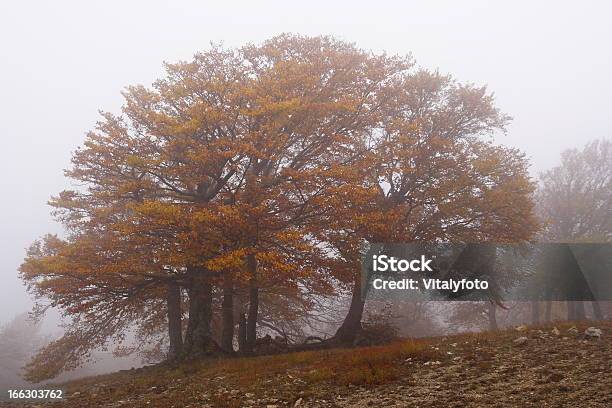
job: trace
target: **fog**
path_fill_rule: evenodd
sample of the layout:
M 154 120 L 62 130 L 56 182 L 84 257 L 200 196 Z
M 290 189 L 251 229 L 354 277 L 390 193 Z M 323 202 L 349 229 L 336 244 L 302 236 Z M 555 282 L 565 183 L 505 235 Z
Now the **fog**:
M 82 142 L 85 132 L 93 127 L 100 110 L 119 111 L 122 87 L 135 83 L 149 84 L 162 73 L 162 61 L 184 60 L 213 41 L 233 46 L 260 41 L 285 31 L 311 35 L 330 34 L 372 50 L 403 54 L 412 53 L 419 65 L 453 74 L 458 80 L 486 84 L 496 95 L 499 108 L 514 117 L 507 135 L 498 136 L 500 142 L 520 148 L 531 158 L 533 174 L 556 164 L 562 149 L 581 146 L 587 140 L 611 136 L 612 50 L 608 42 L 612 37 L 611 4 L 597 1 L 568 2 L 408 1 L 401 4 L 391 1 L 313 1 L 291 4 L 287 2 L 105 1 L 3 1 L 0 5 L 0 136 L 2 144 L 0 217 L 2 228 L 0 240 L 0 324 L 29 309 L 32 303 L 16 273 L 27 245 L 46 232 L 61 233 L 61 227 L 52 221 L 46 202 L 50 196 L 71 185 L 61 171 L 69 166 L 70 153 Z

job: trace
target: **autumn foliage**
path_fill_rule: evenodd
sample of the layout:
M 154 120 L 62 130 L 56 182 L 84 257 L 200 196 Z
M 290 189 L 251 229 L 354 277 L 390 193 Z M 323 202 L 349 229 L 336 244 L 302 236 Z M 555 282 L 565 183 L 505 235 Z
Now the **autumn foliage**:
M 234 353 L 236 343 L 243 354 L 255 352 L 259 332 L 286 333 L 307 319 L 319 300 L 353 289 L 353 299 L 347 316 L 335 339 L 349 342 L 359 330 L 363 308 L 358 279 L 361 252 L 367 243 L 442 240 L 514 242 L 529 239 L 535 231 L 531 197 L 533 190 L 524 156 L 518 151 L 493 144 L 487 135 L 504 130 L 509 118 L 499 111 L 486 88 L 460 84 L 450 77 L 415 67 L 412 58 L 374 54 L 333 38 L 283 35 L 261 44 L 232 49 L 218 47 L 196 54 L 191 61 L 166 65 L 166 76 L 149 87 L 133 86 L 124 91 L 125 103 L 120 115 L 106 113 L 76 152 L 66 173 L 80 188 L 61 192 L 51 200 L 55 216 L 66 226 L 67 238 L 47 236 L 33 244 L 21 269 L 22 277 L 41 301 L 61 310 L 69 321 L 65 335 L 42 350 L 27 367 L 30 379 L 43 380 L 82 363 L 93 349 L 120 341 L 131 331 L 142 340 L 130 352 L 161 347 L 171 360 Z

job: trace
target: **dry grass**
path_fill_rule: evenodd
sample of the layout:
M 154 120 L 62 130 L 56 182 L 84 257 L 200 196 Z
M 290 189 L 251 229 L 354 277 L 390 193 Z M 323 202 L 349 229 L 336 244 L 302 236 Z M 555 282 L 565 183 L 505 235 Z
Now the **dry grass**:
M 200 363 L 197 375 L 207 377 L 215 373 L 220 373 L 235 380 L 236 384 L 242 387 L 248 387 L 262 383 L 266 379 L 279 375 L 284 375 L 290 370 L 307 383 L 312 384 L 327 382 L 337 385 L 350 385 L 381 384 L 397 378 L 396 365 L 407 358 L 424 359 L 431 358 L 431 350 L 427 348 L 425 341 L 411 340 L 405 340 L 382 346 L 375 346 L 351 349 L 335 349 L 301 352 L 259 357 L 223 360 L 210 363 Z M 182 372 L 194 370 L 193 365 L 179 368 Z
M 305 374 L 305 380 L 310 383 L 327 382 L 338 386 L 355 385 L 368 385 L 383 384 L 397 379 L 399 374 L 398 367 L 401 362 L 407 358 L 429 358 L 431 354 L 430 350 L 425 347 L 425 342 L 421 341 L 410 340 L 398 342 L 383 346 L 374 346 L 351 350 L 334 350 L 319 356 L 316 361 L 311 362 L 312 369 Z
M 529 328 L 528 332 L 518 332 L 513 328 L 496 332 L 468 333 L 437 338 L 397 341 L 387 345 L 342 349 L 330 349 L 245 358 L 194 361 L 177 365 L 165 364 L 74 381 L 65 385 L 68 395 L 77 392 L 81 394 L 64 402 L 61 407 L 92 406 L 171 407 L 200 407 L 206 404 L 213 407 L 237 407 L 246 405 L 259 406 L 283 401 L 290 405 L 299 397 L 309 401 L 353 395 L 358 390 L 373 390 L 409 384 L 411 388 L 421 384 L 425 400 L 433 381 L 438 388 L 451 384 L 464 387 L 464 392 L 474 392 L 488 384 L 480 379 L 480 374 L 510 376 L 503 381 L 512 381 L 516 373 L 531 374 L 523 369 L 528 364 L 543 365 L 549 360 L 546 347 L 556 346 L 575 354 L 574 344 L 592 348 L 594 353 L 602 342 L 580 343 L 585 326 L 580 324 L 577 335 L 570 335 L 567 330 L 574 323 L 554 323 L 563 333 L 559 336 L 549 335 L 549 340 L 543 340 L 538 333 L 540 328 L 549 333 L 553 325 Z M 518 347 L 513 342 L 516 336 L 527 335 L 530 339 L 526 346 Z M 500 365 L 516 364 L 516 367 L 496 371 Z M 597 326 L 610 328 L 609 323 L 597 322 Z M 599 370 L 596 361 L 590 369 Z M 562 359 L 554 364 L 565 364 Z M 533 384 L 531 379 L 525 384 Z
M 271 383 L 287 385 L 287 393 L 301 392 L 306 395 L 320 386 L 335 387 L 379 385 L 394 381 L 401 375 L 400 368 L 405 359 L 409 358 L 415 361 L 425 361 L 436 358 L 427 340 L 402 340 L 387 345 L 344 349 L 328 349 L 246 358 L 224 359 L 189 362 L 178 365 L 161 365 L 72 381 L 66 385 L 68 394 L 88 388 L 88 395 L 95 393 L 95 402 L 100 403 L 122 400 L 129 400 L 136 395 L 147 394 L 154 406 L 163 406 L 168 397 L 180 389 L 181 398 L 197 402 L 202 395 L 209 394 L 209 403 L 216 407 L 241 407 L 239 398 L 228 393 L 210 393 L 211 389 L 222 387 L 228 390 L 239 389 L 241 395 L 248 392 L 259 394 L 269 388 Z

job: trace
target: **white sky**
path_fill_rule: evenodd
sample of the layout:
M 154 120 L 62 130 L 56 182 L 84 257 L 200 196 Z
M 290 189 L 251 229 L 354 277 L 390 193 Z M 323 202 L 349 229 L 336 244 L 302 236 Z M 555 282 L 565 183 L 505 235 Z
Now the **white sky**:
M 612 54 L 612 3 L 604 1 L 325 1 L 115 1 L 57 1 L 0 0 L 0 268 L 0 323 L 29 308 L 30 302 L 15 272 L 29 243 L 46 232 L 61 232 L 50 216 L 47 199 L 69 185 L 61 173 L 69 164 L 70 153 L 82 142 L 85 133 L 96 122 L 98 109 L 117 111 L 121 104 L 120 90 L 129 84 L 148 84 L 162 74 L 162 61 L 184 60 L 213 41 L 233 46 L 260 41 L 280 33 L 331 34 L 370 49 L 403 54 L 411 52 L 420 65 L 453 74 L 458 80 L 486 84 L 496 95 L 499 107 L 515 119 L 501 142 L 523 149 L 532 160 L 534 172 L 555 165 L 563 148 L 582 146 L 586 140 L 611 136 Z

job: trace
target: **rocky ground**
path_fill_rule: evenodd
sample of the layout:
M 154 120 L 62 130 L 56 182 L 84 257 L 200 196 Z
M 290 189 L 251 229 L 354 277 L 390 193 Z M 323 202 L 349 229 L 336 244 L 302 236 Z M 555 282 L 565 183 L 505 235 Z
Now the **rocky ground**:
M 439 345 L 451 358 L 444 361 L 420 364 L 414 364 L 414 373 L 399 384 L 390 384 L 371 390 L 359 390 L 336 404 L 347 407 L 392 406 L 403 407 L 612 407 L 612 350 L 608 327 L 607 334 L 591 329 L 586 336 L 583 330 L 530 330 L 477 340 L 454 342 L 443 341 Z
M 406 341 L 388 346 L 343 350 L 331 350 L 191 364 L 178 366 L 162 366 L 128 371 L 72 382 L 65 385 L 68 396 L 64 401 L 47 405 L 58 407 L 303 407 L 581 407 L 612 407 L 612 322 L 592 322 L 588 324 L 567 324 L 534 328 L 524 326 L 504 331 L 453 336 L 416 341 Z

